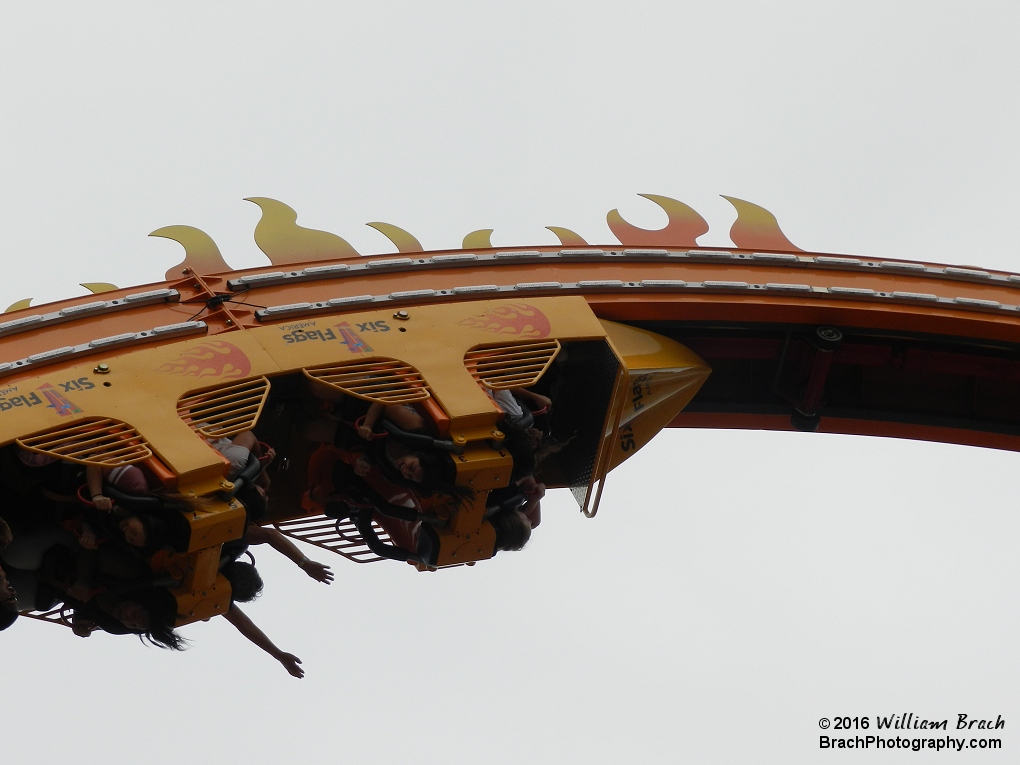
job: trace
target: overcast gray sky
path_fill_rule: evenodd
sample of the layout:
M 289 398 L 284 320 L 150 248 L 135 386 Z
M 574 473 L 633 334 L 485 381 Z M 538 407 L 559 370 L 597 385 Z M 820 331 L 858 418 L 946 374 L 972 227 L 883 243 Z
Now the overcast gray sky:
M 38 303 L 85 293 L 78 282 L 148 283 L 181 259 L 178 244 L 145 236 L 162 225 L 190 224 L 208 231 L 235 268 L 267 263 L 251 239 L 259 211 L 242 197 L 272 196 L 297 208 L 303 225 L 335 231 L 366 254 L 393 250 L 365 221 L 389 221 L 414 233 L 427 248 L 457 247 L 466 232 L 492 227 L 496 245 L 553 244 L 547 225 L 570 227 L 594 243 L 612 243 L 604 215 L 614 207 L 635 224 L 655 229 L 666 217 L 637 193 L 659 193 L 687 201 L 713 224 L 702 245 L 725 245 L 734 213 L 719 193 L 749 199 L 774 211 L 790 239 L 804 249 L 1020 270 L 1016 244 L 1019 9 L 1008 2 L 519 2 L 491 9 L 472 2 L 242 3 L 58 3 L 0 5 L 0 308 L 30 295 Z M 795 433 L 671 431 L 611 476 L 598 518 L 585 520 L 568 494 L 547 499 L 543 523 L 526 552 L 427 576 L 397 564 L 355 565 L 336 557 L 337 582 L 327 589 L 267 552 L 257 556 L 268 588 L 248 612 L 280 646 L 303 658 L 308 677 L 298 682 L 219 620 L 183 629 L 193 647 L 179 656 L 103 634 L 83 641 L 63 629 L 27 622 L 3 635 L 0 695 L 5 763 L 216 762 L 500 763 L 621 762 L 812 763 L 839 756 L 818 751 L 819 717 L 903 714 L 954 721 L 957 714 L 1007 719 L 1003 752 L 943 755 L 867 752 L 855 762 L 1014 762 L 1019 745 L 1017 455 L 956 446 Z

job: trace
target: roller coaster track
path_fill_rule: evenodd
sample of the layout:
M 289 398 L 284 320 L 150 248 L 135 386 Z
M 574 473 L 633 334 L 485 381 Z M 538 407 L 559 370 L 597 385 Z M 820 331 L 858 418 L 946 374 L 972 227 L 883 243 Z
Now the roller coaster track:
M 698 248 L 695 241 L 708 227 L 690 208 L 668 198 L 648 196 L 668 213 L 671 222 L 659 232 L 633 228 L 613 210 L 608 223 L 623 245 L 590 246 L 568 229 L 551 227 L 563 244 L 557 247 L 493 248 L 486 229 L 466 236 L 463 249 L 425 252 L 413 236 L 390 224 L 371 224 L 398 245 L 397 256 L 361 257 L 338 236 L 296 226 L 296 213 L 281 203 L 258 197 L 263 213 L 255 238 L 274 265 L 245 271 L 231 271 L 210 239 L 200 230 L 178 225 L 153 232 L 184 244 L 188 257 L 160 284 L 126 290 L 100 284 L 101 294 L 31 309 L 24 300 L 0 322 L 0 380 L 50 364 L 177 336 L 207 336 L 349 311 L 497 298 L 582 295 L 598 317 L 649 329 L 689 345 L 713 367 L 713 376 L 671 427 L 790 429 L 897 437 L 1020 450 L 1020 275 L 975 268 L 804 252 L 788 241 L 768 211 L 732 198 L 740 216 L 730 233 L 737 248 Z

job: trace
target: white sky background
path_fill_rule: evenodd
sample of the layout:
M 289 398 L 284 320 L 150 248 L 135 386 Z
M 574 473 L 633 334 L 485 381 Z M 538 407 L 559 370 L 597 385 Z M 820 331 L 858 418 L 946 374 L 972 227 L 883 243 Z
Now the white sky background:
M 476 3 L 176 3 L 158 10 L 129 3 L 3 4 L 0 15 L 0 308 L 29 295 L 42 302 L 84 293 L 78 282 L 107 281 L 123 286 L 159 281 L 182 254 L 178 244 L 145 236 L 165 224 L 191 224 L 206 230 L 236 268 L 266 264 L 251 236 L 260 211 L 242 197 L 273 196 L 297 208 L 301 225 L 338 232 L 365 254 L 393 251 L 386 239 L 361 224 L 381 219 L 408 229 L 428 248 L 458 247 L 467 231 L 492 227 L 496 245 L 553 244 L 545 224 L 573 228 L 594 244 L 613 243 L 604 215 L 615 206 L 635 225 L 658 228 L 666 217 L 639 192 L 673 195 L 700 210 L 714 227 L 701 244 L 725 245 L 734 214 L 722 192 L 772 209 L 791 240 L 806 249 L 1018 270 L 1018 6 L 1005 2 L 566 3 L 547 0 L 489 10 Z M 336 556 L 337 582 L 327 590 L 269 551 L 257 554 L 267 590 L 247 611 L 281 647 L 302 657 L 308 676 L 299 682 L 219 620 L 183 629 L 193 647 L 179 656 L 103 634 L 84 641 L 59 628 L 24 622 L 2 636 L 0 698 L 5 764 L 53 762 L 55 743 L 78 763 L 283 762 L 433 763 L 690 762 L 748 763 L 1014 761 L 1019 746 L 1016 485 L 1019 455 L 954 446 L 792 433 L 671 431 L 612 476 L 597 520 L 582 519 L 569 495 L 551 497 L 530 547 L 475 567 L 424 575 L 397 564 L 354 565 Z M 1003 752 L 944 755 L 818 752 L 819 717 L 904 713 L 955 722 L 956 714 L 1008 719 Z

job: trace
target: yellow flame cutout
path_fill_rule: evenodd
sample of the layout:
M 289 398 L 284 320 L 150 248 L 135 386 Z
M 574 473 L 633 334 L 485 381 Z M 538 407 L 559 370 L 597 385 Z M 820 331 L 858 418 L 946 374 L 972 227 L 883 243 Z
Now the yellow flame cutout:
M 171 281 L 181 278 L 186 270 L 202 275 L 230 271 L 231 267 L 224 260 L 217 246 L 210 236 L 200 229 L 184 225 L 172 225 L 155 230 L 148 235 L 170 239 L 182 245 L 185 250 L 185 260 L 168 270 L 165 275 L 166 280 Z
M 462 249 L 487 249 L 492 248 L 490 236 L 495 229 L 483 229 L 469 233 L 463 238 Z
M 254 234 L 256 243 L 274 265 L 285 266 L 304 262 L 359 257 L 359 253 L 345 240 L 333 233 L 297 226 L 297 212 L 287 205 L 271 198 L 253 197 L 245 200 L 257 204 L 263 212 Z
M 27 298 L 18 301 L 12 304 L 6 309 L 4 313 L 8 313 L 28 308 L 32 302 L 33 298 Z
M 679 201 L 668 197 L 650 194 L 639 194 L 661 207 L 668 216 L 668 223 L 664 228 L 654 231 L 639 228 L 625 221 L 616 208 L 607 214 L 607 222 L 612 232 L 624 246 L 672 246 L 691 247 L 696 246 L 698 237 L 708 232 L 709 228 L 708 224 L 694 209 Z
M 394 225 L 383 222 L 371 222 L 366 224 L 370 227 L 374 228 L 388 238 L 397 248 L 398 252 L 403 253 L 414 253 L 423 252 L 423 248 L 419 241 L 411 234 L 405 230 Z
M 758 249 L 803 252 L 789 240 L 782 231 L 775 216 L 766 209 L 755 204 L 737 198 L 721 195 L 734 206 L 738 215 L 730 230 L 730 237 L 736 247 L 743 249 Z
M 97 282 L 93 283 L 81 283 L 80 286 L 84 287 L 94 294 L 99 294 L 105 292 L 114 291 L 119 289 L 117 286 L 111 283 L 106 283 Z
M 557 236 L 562 246 L 567 247 L 583 247 L 589 245 L 581 236 L 569 229 L 555 226 L 546 226 L 547 229 Z

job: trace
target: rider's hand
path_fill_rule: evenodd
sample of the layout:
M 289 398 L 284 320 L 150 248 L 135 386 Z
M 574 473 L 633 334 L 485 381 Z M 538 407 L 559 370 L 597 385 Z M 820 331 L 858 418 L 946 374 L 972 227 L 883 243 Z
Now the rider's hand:
M 300 566 L 311 578 L 324 583 L 329 584 L 334 580 L 334 575 L 329 566 L 313 560 L 308 560 Z
M 287 671 L 293 676 L 297 678 L 302 678 L 306 672 L 300 667 L 301 660 L 292 654 L 284 653 L 277 658 Z

